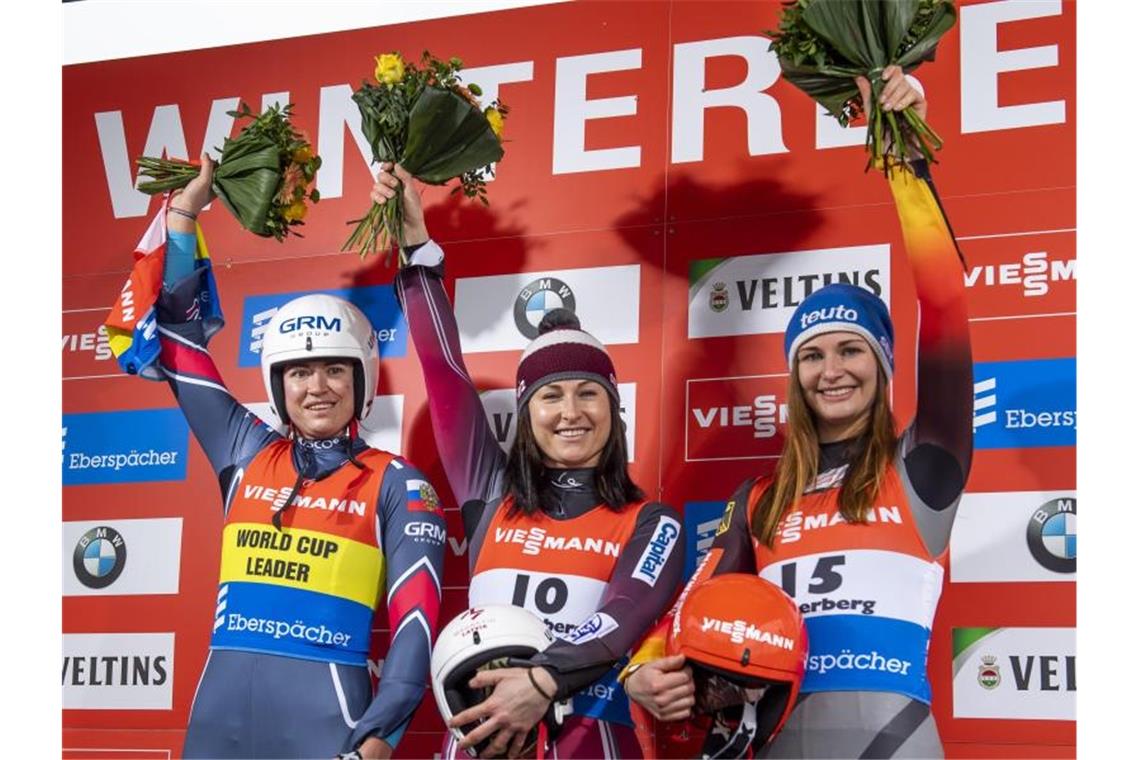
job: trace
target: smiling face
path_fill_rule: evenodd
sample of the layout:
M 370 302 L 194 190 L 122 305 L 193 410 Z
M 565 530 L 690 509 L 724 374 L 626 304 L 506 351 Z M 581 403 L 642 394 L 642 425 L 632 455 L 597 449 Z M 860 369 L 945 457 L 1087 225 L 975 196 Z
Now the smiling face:
M 855 332 L 830 332 L 819 335 L 804 343 L 796 352 L 796 372 L 806 403 L 814 414 L 817 432 L 820 442 L 825 443 L 854 437 L 864 429 L 870 416 L 877 389 L 879 369 L 877 357 L 865 339 Z
M 592 380 L 571 379 L 547 384 L 538 389 L 527 402 L 532 431 L 546 466 L 558 468 L 580 468 L 596 466 L 611 433 L 612 421 L 610 399 L 603 386 Z
M 322 439 L 334 437 L 344 430 L 353 418 L 354 408 L 353 365 L 349 360 L 332 359 L 292 363 L 284 368 L 282 374 L 286 411 L 292 424 L 303 437 L 310 439 Z

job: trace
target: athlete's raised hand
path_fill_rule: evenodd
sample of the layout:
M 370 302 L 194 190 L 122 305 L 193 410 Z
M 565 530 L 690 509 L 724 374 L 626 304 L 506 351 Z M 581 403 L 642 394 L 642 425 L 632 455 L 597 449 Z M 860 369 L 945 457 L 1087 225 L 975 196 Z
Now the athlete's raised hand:
M 402 185 L 403 220 L 404 246 L 410 246 L 426 242 L 429 238 L 426 226 L 420 193 L 414 183 L 414 178 L 401 165 L 388 162 L 383 162 L 376 176 L 376 181 L 371 190 L 370 196 L 374 203 L 383 205 L 396 197 Z

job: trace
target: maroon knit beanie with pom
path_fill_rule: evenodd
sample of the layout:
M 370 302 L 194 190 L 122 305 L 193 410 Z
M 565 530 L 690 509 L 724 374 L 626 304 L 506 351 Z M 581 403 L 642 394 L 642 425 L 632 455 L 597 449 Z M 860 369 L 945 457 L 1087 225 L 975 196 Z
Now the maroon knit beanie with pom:
M 516 392 L 518 408 L 522 408 L 537 389 L 548 383 L 569 379 L 588 379 L 600 383 L 615 400 L 619 400 L 616 375 L 612 361 L 602 343 L 581 328 L 579 321 L 572 311 L 559 307 L 547 313 L 539 324 L 539 336 L 526 347 L 520 360 L 516 377 Z

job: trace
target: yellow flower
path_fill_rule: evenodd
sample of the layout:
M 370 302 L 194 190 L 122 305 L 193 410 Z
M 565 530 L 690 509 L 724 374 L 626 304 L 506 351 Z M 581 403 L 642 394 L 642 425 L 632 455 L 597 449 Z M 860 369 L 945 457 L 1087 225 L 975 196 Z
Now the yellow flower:
M 291 157 L 293 162 L 297 164 L 302 164 L 306 163 L 312 159 L 313 155 L 311 147 L 307 145 L 303 145 L 293 152 Z
M 503 130 L 503 116 L 498 110 L 488 107 L 484 113 L 495 136 L 501 139 Z
M 307 213 L 307 207 L 302 199 L 294 202 L 286 208 L 283 214 L 284 219 L 288 222 L 301 221 Z
M 380 83 L 389 85 L 398 83 L 403 79 L 405 72 L 405 64 L 399 54 L 393 53 L 379 55 L 376 59 L 375 79 Z

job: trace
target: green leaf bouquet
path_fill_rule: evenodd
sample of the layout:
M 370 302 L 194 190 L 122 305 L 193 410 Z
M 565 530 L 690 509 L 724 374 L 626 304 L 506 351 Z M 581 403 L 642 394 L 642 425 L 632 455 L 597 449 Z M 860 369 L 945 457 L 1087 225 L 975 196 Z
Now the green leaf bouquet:
M 311 186 L 321 163 L 306 136 L 292 126 L 292 103 L 283 107 L 275 105 L 260 114 L 253 113 L 245 103 L 241 103 L 238 110 L 227 113 L 237 119 L 251 119 L 237 137 L 225 139 L 213 177 L 212 190 L 244 228 L 262 237 L 273 237 L 281 241 L 290 234 L 300 236 L 293 227 L 303 224 L 308 201 L 319 202 L 319 192 Z M 157 194 L 184 187 L 201 172 L 198 162 L 140 156 L 136 161 L 140 176 L 149 178 L 137 187 L 146 194 Z
M 461 59 L 438 60 L 425 51 L 418 66 L 405 60 L 397 53 L 387 53 L 376 57 L 375 83 L 366 82 L 352 95 L 361 113 L 362 131 L 371 148 L 373 162 L 395 162 L 424 183 L 440 185 L 458 177 L 461 183 L 453 190 L 487 204 L 486 182 L 492 171 L 491 165 L 504 157 L 501 136 L 507 109 L 497 101 L 484 108 L 477 99 L 482 93 L 475 83 L 461 84 L 458 74 L 462 67 Z M 363 257 L 383 249 L 387 263 L 390 250 L 403 244 L 403 204 L 394 202 L 381 205 L 373 203 L 365 217 L 348 223 L 357 225 L 341 250 L 355 250 Z
M 870 154 L 868 167 L 888 157 L 903 164 L 908 144 L 914 146 L 928 160 L 933 161 L 933 150 L 941 148 L 942 140 L 910 106 L 899 113 L 881 111 L 877 101 L 884 84 L 880 74 L 889 65 L 899 65 L 907 74 L 921 63 L 932 59 L 939 39 L 954 25 L 957 13 L 951 0 L 794 0 L 785 4 L 777 31 L 766 32 L 773 37 L 770 48 L 777 54 L 784 78 L 812 97 L 844 126 L 865 113 L 868 121 L 867 148 Z M 861 103 L 854 76 L 867 76 L 872 88 L 871 103 Z

